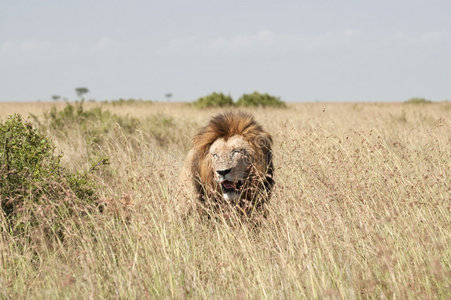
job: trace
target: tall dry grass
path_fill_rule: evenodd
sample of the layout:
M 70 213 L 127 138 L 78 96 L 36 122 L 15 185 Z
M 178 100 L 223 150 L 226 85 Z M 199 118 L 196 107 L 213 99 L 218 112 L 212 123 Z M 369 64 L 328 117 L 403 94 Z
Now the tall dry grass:
M 451 298 L 451 292 L 451 105 L 447 103 L 420 105 L 390 104 L 317 104 L 290 104 L 288 109 L 259 109 L 249 110 L 274 138 L 275 176 L 276 184 L 267 219 L 257 228 L 245 223 L 233 226 L 217 220 L 208 220 L 193 214 L 183 221 L 174 212 L 174 193 L 178 175 L 193 134 L 219 109 L 199 110 L 180 104 L 161 104 L 118 106 L 103 105 L 114 113 L 131 115 L 140 119 L 144 129 L 154 115 L 174 119 L 164 128 L 165 140 L 157 139 L 151 132 L 140 129 L 130 135 L 118 126 L 108 134 L 98 152 L 110 158 L 110 165 L 94 175 L 101 186 L 100 194 L 108 205 L 105 212 L 86 216 L 82 227 L 76 220 L 67 220 L 65 240 L 49 246 L 2 233 L 0 244 L 0 298 L 252 298 Z M 65 135 L 49 132 L 64 155 L 64 165 L 75 170 L 87 169 L 92 150 L 75 127 Z M 11 112 L 39 114 L 46 110 L 37 105 L 15 104 L 14 108 L 1 104 L 1 119 Z

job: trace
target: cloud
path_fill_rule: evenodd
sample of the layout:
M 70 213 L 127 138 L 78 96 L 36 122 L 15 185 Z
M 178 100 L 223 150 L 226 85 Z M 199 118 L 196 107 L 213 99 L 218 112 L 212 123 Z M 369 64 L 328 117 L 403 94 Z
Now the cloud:
M 48 61 L 71 59 L 88 56 L 101 56 L 113 54 L 121 47 L 121 43 L 107 37 L 101 37 L 95 41 L 85 42 L 61 41 L 36 40 L 32 39 L 28 40 L 16 41 L 9 40 L 5 41 L 0 44 L 0 62 L 5 63 L 24 63 Z
M 241 34 L 235 36 L 229 37 L 220 37 L 212 39 L 206 41 L 207 47 L 209 50 L 214 52 L 233 53 L 248 52 L 249 50 L 253 50 L 257 48 L 270 48 L 275 46 L 275 45 L 282 36 L 268 30 L 263 30 L 253 34 L 249 35 Z
M 17 52 L 26 53 L 41 51 L 47 51 L 52 47 L 52 43 L 48 41 L 47 41 L 25 40 L 27 41 L 22 41 L 18 42 L 14 41 L 7 41 L 3 42 L 0 46 L 0 52 L 4 54 Z
M 360 34 L 357 30 L 349 29 L 337 32 L 328 32 L 314 36 L 288 33 L 279 33 L 268 30 L 262 30 L 252 34 L 239 34 L 231 36 L 221 36 L 213 38 L 184 37 L 171 40 L 165 45 L 158 50 L 158 53 L 164 55 L 189 56 L 231 56 L 244 55 L 267 54 L 282 54 L 292 52 L 310 52 L 322 49 L 334 48 L 347 46 L 352 42 L 359 38 Z
M 412 44 L 426 44 L 444 42 L 451 40 L 450 34 L 444 30 L 436 31 L 425 32 L 417 34 L 409 34 L 401 32 L 398 32 L 393 35 L 393 39 L 396 41 L 401 42 Z
M 101 37 L 96 41 L 89 46 L 90 50 L 97 53 L 98 52 L 105 52 L 118 50 L 121 46 L 121 44 L 119 41 L 112 39 L 108 37 Z

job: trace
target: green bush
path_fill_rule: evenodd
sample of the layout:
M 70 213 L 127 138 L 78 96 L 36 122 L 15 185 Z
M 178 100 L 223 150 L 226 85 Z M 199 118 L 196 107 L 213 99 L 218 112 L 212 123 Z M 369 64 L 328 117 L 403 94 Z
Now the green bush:
M 74 128 L 78 128 L 80 132 L 86 140 L 88 145 L 95 144 L 102 144 L 107 133 L 113 129 L 115 124 L 118 124 L 125 132 L 130 133 L 134 132 L 139 125 L 138 119 L 126 116 L 124 117 L 113 114 L 109 110 L 104 110 L 100 107 L 95 107 L 87 110 L 84 108 L 83 101 L 74 103 L 74 105 L 67 103 L 64 109 L 59 111 L 58 111 L 54 105 L 49 112 L 44 113 L 44 122 L 42 125 L 36 117 L 34 117 L 36 121 L 40 123 L 41 126 L 55 132 L 57 134 L 67 134 L 69 130 L 73 130 Z
M 196 101 L 194 103 L 195 106 L 200 108 L 215 107 L 223 107 L 232 106 L 233 104 L 233 99 L 229 96 L 222 93 L 218 93 L 214 92 L 211 94 L 200 98 Z
M 6 219 L 7 226 L 11 232 L 25 234 L 30 228 L 38 226 L 45 229 L 50 233 L 56 233 L 61 234 L 62 224 L 67 217 L 96 206 L 97 197 L 95 184 L 88 178 L 88 174 L 72 173 L 60 165 L 61 155 L 55 153 L 55 149 L 50 139 L 35 129 L 31 123 L 24 121 L 20 115 L 12 115 L 4 123 L 0 123 L 0 188 L 1 210 Z M 98 163 L 107 163 L 104 159 Z
M 411 98 L 404 102 L 407 104 L 426 104 L 431 103 L 433 102 L 424 98 L 416 97 L 412 97 L 414 98 Z
M 265 94 L 261 94 L 257 92 L 255 92 L 251 94 L 245 94 L 241 96 L 237 102 L 238 107 L 239 106 L 250 107 L 286 107 L 286 104 L 282 101 L 281 101 L 279 97 L 272 96 L 266 93 Z
M 152 104 L 153 102 L 149 100 L 133 99 L 134 98 L 125 99 L 121 98 L 117 100 L 113 100 L 106 103 L 110 103 L 114 106 L 128 105 L 139 104 Z
M 59 110 L 54 106 L 40 118 L 33 116 L 35 122 L 44 130 L 49 132 L 58 140 L 66 141 L 67 139 L 71 140 L 78 135 L 85 141 L 87 158 L 91 160 L 104 155 L 104 145 L 119 144 L 129 137 L 138 134 L 143 133 L 150 139 L 154 139 L 162 146 L 167 145 L 169 141 L 173 141 L 177 139 L 177 127 L 173 119 L 162 114 L 152 115 L 147 118 L 138 120 L 137 118 L 117 115 L 102 107 L 97 106 L 92 108 L 86 109 L 83 102 L 78 102 L 74 103 L 67 103 L 65 107 Z

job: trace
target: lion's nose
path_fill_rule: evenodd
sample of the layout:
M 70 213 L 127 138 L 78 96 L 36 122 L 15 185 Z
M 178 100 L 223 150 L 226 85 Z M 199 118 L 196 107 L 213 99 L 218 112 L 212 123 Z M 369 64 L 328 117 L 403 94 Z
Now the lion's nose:
M 219 175 L 224 176 L 229 173 L 230 173 L 231 169 L 230 167 L 229 169 L 219 170 L 216 171 Z

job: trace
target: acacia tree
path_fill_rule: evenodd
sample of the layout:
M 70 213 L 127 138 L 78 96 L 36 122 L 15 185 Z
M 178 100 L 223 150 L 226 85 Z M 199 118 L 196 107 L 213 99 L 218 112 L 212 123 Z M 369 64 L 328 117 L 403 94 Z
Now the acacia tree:
M 167 98 L 167 102 L 169 102 L 171 97 L 174 95 L 171 93 L 166 93 L 165 96 Z
M 89 89 L 85 87 L 78 87 L 76 88 L 75 89 L 76 93 L 78 97 L 82 97 L 85 94 L 89 92 Z

